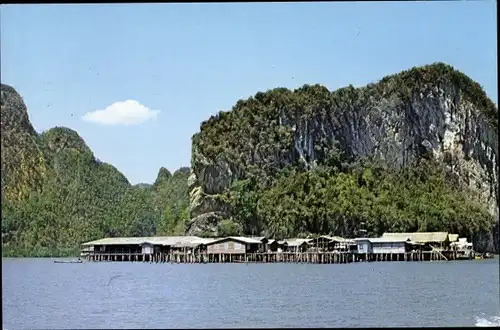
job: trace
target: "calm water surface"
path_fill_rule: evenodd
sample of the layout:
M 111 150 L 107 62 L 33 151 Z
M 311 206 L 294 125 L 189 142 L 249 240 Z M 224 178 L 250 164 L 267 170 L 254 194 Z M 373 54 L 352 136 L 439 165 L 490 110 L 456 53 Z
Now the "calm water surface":
M 275 264 L 196 264 L 190 265 L 134 263 L 108 263 L 54 264 L 51 259 L 2 259 L 3 295 L 3 329 L 50 328 L 187 328 L 231 327 L 309 327 L 468 326 L 497 322 L 500 314 L 499 293 L 499 258 L 491 260 L 451 262 L 426 262 L 416 263 L 394 262 L 363 263 L 339 265 Z

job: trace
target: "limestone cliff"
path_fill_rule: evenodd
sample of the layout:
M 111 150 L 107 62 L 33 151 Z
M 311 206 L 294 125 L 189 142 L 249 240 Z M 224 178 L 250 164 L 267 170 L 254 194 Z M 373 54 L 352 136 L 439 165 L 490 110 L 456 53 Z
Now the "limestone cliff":
M 337 140 L 345 154 L 352 158 L 376 156 L 391 167 L 404 167 L 424 154 L 433 154 L 463 185 L 472 189 L 475 198 L 494 215 L 498 210 L 498 110 L 491 100 L 487 98 L 480 86 L 462 73 L 445 64 L 437 63 L 416 68 L 383 78 L 380 82 L 356 89 L 351 86 L 332 92 L 321 86 L 305 86 L 294 91 L 281 88 L 263 93 L 259 93 L 247 100 L 238 102 L 232 111 L 220 113 L 202 124 L 200 132 L 193 136 L 191 174 L 188 181 L 191 203 L 191 221 L 187 230 L 190 235 L 209 230 L 215 233 L 215 225 L 221 218 L 230 217 L 230 211 L 219 196 L 236 180 L 247 177 L 251 173 L 271 173 L 287 165 L 300 166 L 308 170 L 325 161 L 330 146 Z

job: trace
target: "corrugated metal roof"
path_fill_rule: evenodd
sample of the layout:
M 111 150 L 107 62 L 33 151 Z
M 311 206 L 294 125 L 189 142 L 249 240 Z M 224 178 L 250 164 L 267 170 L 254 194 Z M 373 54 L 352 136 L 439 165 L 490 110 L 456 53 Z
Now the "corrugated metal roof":
M 296 238 L 292 239 L 286 239 L 285 242 L 288 246 L 299 246 L 305 243 L 308 243 L 314 240 L 312 239 L 305 239 Z
M 81 244 L 84 246 L 95 245 L 139 245 L 146 242 L 156 245 L 173 245 L 185 243 L 189 243 L 195 240 L 199 240 L 200 238 L 196 236 L 159 236 L 155 237 L 127 237 L 105 238 Z
M 388 243 L 405 242 L 409 240 L 407 239 L 403 239 L 396 237 L 380 237 L 378 238 L 355 238 L 353 241 L 357 242 L 362 241 L 368 241 L 371 243 Z
M 198 244 L 190 242 L 178 242 L 180 243 L 176 243 L 172 245 L 171 246 L 171 247 L 176 248 L 195 248 L 202 244 Z
M 435 242 L 445 242 L 448 238 L 448 232 L 418 232 L 414 233 L 384 233 L 381 237 L 386 237 L 397 238 L 405 241 L 408 237 L 412 242 L 422 243 Z
M 332 240 L 337 242 L 344 243 L 349 241 L 348 239 L 338 236 L 332 236 Z
M 398 243 L 410 241 L 408 239 L 404 239 L 388 237 L 381 237 L 379 238 L 371 238 L 368 240 L 372 243 Z
M 265 236 L 246 236 L 244 237 L 253 239 L 258 240 L 262 243 L 263 240 L 269 240 L 269 238 Z
M 158 236 L 154 237 L 127 237 L 105 238 L 88 242 L 82 244 L 82 246 L 105 245 L 139 245 L 143 244 L 160 245 L 166 245 L 174 247 L 191 247 L 204 244 L 209 244 L 227 239 L 231 239 L 248 244 L 262 244 L 261 240 L 265 237 L 240 237 L 235 236 L 219 238 L 202 238 L 195 236 Z M 279 241 L 276 241 L 280 244 L 286 243 L 290 246 L 297 246 L 306 243 L 312 242 L 315 239 L 292 238 Z M 331 238 L 341 242 L 341 239 L 347 243 L 348 240 L 335 236 Z M 270 239 L 267 244 L 269 244 L 275 241 L 274 239 Z
M 241 241 L 242 242 L 244 242 L 248 244 L 261 244 L 261 240 L 259 239 L 252 238 L 246 237 L 238 237 L 230 236 L 232 237 L 228 237 L 228 238 Z
M 346 243 L 352 240 L 344 238 L 343 237 L 337 236 L 322 235 L 318 237 L 320 238 L 324 238 L 328 240 L 340 243 Z
M 138 244 L 139 245 L 155 245 L 155 243 L 151 241 L 143 241 Z
M 191 243 L 196 244 L 202 245 L 203 244 L 208 244 L 213 242 L 219 239 L 215 238 L 200 238 L 192 241 Z
M 245 237 L 240 237 L 233 236 L 229 237 L 224 237 L 216 239 L 208 243 L 203 243 L 206 244 L 211 244 L 227 240 L 231 239 L 232 240 L 238 241 L 247 244 L 261 244 L 263 243 L 259 240 L 253 238 Z

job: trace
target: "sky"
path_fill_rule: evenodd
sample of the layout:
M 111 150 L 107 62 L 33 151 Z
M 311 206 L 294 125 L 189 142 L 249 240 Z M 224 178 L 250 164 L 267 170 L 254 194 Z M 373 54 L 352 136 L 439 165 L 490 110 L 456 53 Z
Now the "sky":
M 385 76 L 416 66 L 445 61 L 481 84 L 490 98 L 498 105 L 497 68 L 496 1 L 490 1 L 396 2 L 242 3 L 164 4 L 3 5 L 0 12 L 1 42 L 1 82 L 15 87 L 26 103 L 31 121 L 37 131 L 42 132 L 56 126 L 65 126 L 76 130 L 94 152 L 98 159 L 112 164 L 125 174 L 131 183 L 153 183 L 161 166 L 173 172 L 180 167 L 190 165 L 192 135 L 199 131 L 200 123 L 221 110 L 230 110 L 238 100 L 275 87 L 297 88 L 305 84 L 322 84 L 332 90 L 348 85 L 360 86 L 377 81 Z

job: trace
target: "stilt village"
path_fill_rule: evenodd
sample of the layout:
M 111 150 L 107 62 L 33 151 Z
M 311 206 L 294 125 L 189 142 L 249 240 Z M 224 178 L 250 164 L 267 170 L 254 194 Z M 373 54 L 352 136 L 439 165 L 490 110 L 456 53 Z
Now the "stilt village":
M 191 263 L 305 263 L 328 264 L 382 261 L 421 261 L 473 259 L 480 257 L 475 255 L 472 243 L 467 242 L 467 238 L 459 238 L 457 234 L 450 234 L 446 232 L 419 232 L 417 233 L 385 233 L 379 238 L 359 238 L 349 239 L 327 235 L 306 239 L 297 238 L 278 240 L 262 237 L 239 237 L 203 238 L 192 236 L 106 238 L 82 244 L 81 257 L 88 261 L 148 262 Z

